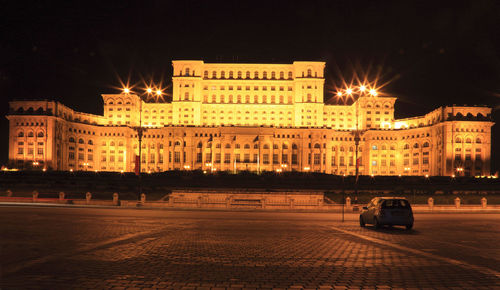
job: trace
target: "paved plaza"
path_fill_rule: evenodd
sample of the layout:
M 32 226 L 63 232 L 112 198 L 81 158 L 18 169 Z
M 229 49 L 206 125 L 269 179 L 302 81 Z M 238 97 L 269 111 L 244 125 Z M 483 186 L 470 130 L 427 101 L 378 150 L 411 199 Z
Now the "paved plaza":
M 29 206 L 20 207 L 0 207 L 1 259 L 1 289 L 41 288 L 46 289 L 154 289 L 158 288 L 191 289 L 310 289 L 320 288 L 349 289 L 402 289 L 437 288 L 460 289 L 500 289 L 500 214 L 415 214 L 415 230 L 409 231 L 396 227 L 377 230 L 372 227 L 360 228 L 355 214 L 346 214 L 346 222 L 342 223 L 340 214 L 318 213 L 195 211 L 38 207 Z

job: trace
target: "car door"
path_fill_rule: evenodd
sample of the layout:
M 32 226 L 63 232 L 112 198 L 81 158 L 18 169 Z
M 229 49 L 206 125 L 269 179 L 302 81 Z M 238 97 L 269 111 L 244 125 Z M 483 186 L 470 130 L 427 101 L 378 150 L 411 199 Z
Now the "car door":
M 365 222 L 368 223 L 372 224 L 374 221 L 374 214 L 376 206 L 377 199 L 375 198 L 371 200 L 367 207 L 367 209 L 365 215 Z

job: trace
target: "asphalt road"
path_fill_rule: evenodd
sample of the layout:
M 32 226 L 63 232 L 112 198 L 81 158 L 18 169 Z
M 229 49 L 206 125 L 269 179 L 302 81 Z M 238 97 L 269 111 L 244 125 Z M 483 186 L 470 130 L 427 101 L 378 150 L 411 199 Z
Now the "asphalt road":
M 415 230 L 408 231 L 397 227 L 377 230 L 372 227 L 359 228 L 356 215 L 347 215 L 347 222 L 341 223 L 339 214 L 318 213 L 232 212 L 76 208 L 0 207 L 1 259 L 1 289 L 41 288 L 45 289 L 164 288 L 205 289 L 242 288 L 312 288 L 367 289 L 413 288 L 500 289 L 500 214 L 415 214 Z

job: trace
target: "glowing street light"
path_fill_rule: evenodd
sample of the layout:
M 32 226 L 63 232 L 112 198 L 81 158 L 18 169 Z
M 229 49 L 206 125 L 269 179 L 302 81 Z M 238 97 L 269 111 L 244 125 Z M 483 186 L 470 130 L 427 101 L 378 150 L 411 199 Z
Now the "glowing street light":
M 158 89 L 157 91 L 156 89 L 156 95 L 161 96 L 163 94 L 162 90 Z
M 130 89 L 127 87 L 126 86 L 123 90 L 123 91 L 125 94 L 129 94 L 130 93 Z
M 147 93 L 150 94 L 151 94 L 153 90 L 151 89 L 153 88 L 148 87 L 146 90 Z
M 351 95 L 353 91 L 351 88 L 347 88 L 346 90 L 346 94 Z
M 360 92 L 364 92 L 366 89 L 367 88 L 363 85 L 362 84 L 359 88 Z
M 343 96 L 342 95 L 342 92 L 340 91 L 338 91 L 336 95 L 339 97 Z
M 374 89 L 370 89 L 369 91 L 370 95 L 375 96 L 379 95 L 378 94 L 376 90 Z

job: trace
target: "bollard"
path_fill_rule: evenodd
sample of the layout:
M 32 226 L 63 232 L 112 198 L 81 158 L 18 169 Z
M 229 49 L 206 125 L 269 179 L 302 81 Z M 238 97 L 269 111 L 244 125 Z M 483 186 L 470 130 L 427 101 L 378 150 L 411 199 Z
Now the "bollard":
M 146 202 L 146 194 L 142 193 L 140 197 L 140 201 L 142 205 L 143 204 Z
M 33 196 L 33 202 L 36 202 L 38 198 L 39 193 L 35 190 L 35 192 L 34 190 L 32 194 Z
M 12 191 L 11 190 L 7 190 L 6 193 L 7 197 L 12 197 Z
M 60 192 L 59 195 L 59 201 L 63 201 L 65 198 L 65 193 L 64 192 Z
M 457 197 L 456 199 L 455 197 L 454 203 L 455 201 L 455 205 L 457 209 L 460 208 L 461 201 L 459 197 Z
M 86 195 L 86 204 L 90 204 L 91 198 L 92 198 L 92 194 L 89 192 L 87 192 Z
M 346 207 L 350 207 L 351 205 L 351 199 L 352 198 L 348 197 L 345 199 L 345 203 Z
M 481 202 L 482 208 L 486 208 L 487 206 L 487 200 L 484 196 L 482 199 L 481 197 Z
M 430 209 L 433 209 L 434 205 L 434 199 L 431 197 L 429 197 L 428 200 L 428 205 Z
M 113 205 L 119 205 L 119 197 L 118 193 L 114 193 L 113 196 Z

